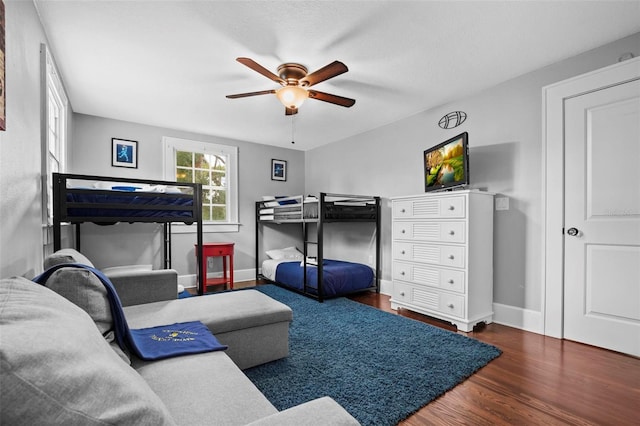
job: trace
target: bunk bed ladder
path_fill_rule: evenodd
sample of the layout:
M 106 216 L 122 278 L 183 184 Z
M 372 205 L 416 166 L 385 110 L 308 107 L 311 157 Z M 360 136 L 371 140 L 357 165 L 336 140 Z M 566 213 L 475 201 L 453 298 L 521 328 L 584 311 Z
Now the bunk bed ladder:
M 163 254 L 164 258 L 163 261 L 165 269 L 171 269 L 171 225 L 169 222 L 165 222 L 163 228 L 164 251 Z
M 303 220 L 302 224 L 303 232 L 303 262 L 302 260 L 303 268 L 303 293 L 308 295 L 312 293 L 311 288 L 308 284 L 307 265 L 307 259 L 309 254 L 308 245 L 313 244 L 318 245 L 317 241 L 309 241 L 308 223 Z

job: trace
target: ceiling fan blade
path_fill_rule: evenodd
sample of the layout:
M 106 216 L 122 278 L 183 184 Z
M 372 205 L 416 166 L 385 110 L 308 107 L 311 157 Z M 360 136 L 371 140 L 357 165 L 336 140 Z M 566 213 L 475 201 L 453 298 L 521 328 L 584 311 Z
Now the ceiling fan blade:
M 262 66 L 256 62 L 249 58 L 242 57 L 238 57 L 236 60 L 242 64 L 261 74 L 274 81 L 282 85 L 287 85 L 286 81 Z
M 293 115 L 298 113 L 298 108 L 291 108 L 285 107 L 285 115 L 290 116 L 288 115 Z
M 233 99 L 241 98 L 245 97 L 256 96 L 258 95 L 273 94 L 277 92 L 274 90 L 266 90 L 264 91 L 254 92 L 242 93 L 240 94 L 226 95 L 226 98 Z
M 345 107 L 350 107 L 354 105 L 356 101 L 353 99 L 339 96 L 313 90 L 308 91 L 310 98 L 330 103 L 339 105 Z
M 326 80 L 347 72 L 348 70 L 347 66 L 343 63 L 339 61 L 335 61 L 322 68 L 306 76 L 300 80 L 300 84 L 304 87 L 309 87 Z

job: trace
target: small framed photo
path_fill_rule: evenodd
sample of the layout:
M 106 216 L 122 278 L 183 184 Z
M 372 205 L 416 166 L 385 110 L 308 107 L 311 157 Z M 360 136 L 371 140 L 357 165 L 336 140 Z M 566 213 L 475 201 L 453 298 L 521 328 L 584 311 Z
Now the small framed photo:
M 286 181 L 287 173 L 286 169 L 287 167 L 287 162 L 283 160 L 272 159 L 271 170 L 271 179 L 279 181 Z
M 112 166 L 115 167 L 138 168 L 138 151 L 137 153 L 138 142 L 136 141 L 112 138 Z

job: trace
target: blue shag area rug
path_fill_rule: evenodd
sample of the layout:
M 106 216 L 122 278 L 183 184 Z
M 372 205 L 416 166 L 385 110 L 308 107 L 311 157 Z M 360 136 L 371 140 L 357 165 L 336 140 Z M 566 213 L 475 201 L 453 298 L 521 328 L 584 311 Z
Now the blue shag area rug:
M 290 357 L 248 369 L 243 371 L 279 411 L 324 396 L 332 397 L 363 425 L 394 425 L 466 379 L 476 371 L 501 354 L 499 349 L 485 343 L 414 320 L 393 314 L 344 298 L 331 299 L 321 303 L 274 285 L 262 285 L 254 288 L 291 307 L 293 311 L 293 321 L 290 328 Z
M 178 299 L 189 298 L 194 296 L 186 290 L 181 291 L 183 292 L 178 293 Z

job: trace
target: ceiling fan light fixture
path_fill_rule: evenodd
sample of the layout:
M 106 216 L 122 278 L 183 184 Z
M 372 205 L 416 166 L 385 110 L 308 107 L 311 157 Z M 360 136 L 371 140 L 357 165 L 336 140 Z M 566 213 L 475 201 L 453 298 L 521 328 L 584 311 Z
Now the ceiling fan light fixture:
M 295 109 L 299 108 L 303 103 L 309 96 L 308 91 L 298 86 L 285 86 L 275 91 L 276 95 L 280 101 L 284 106 L 288 108 Z

